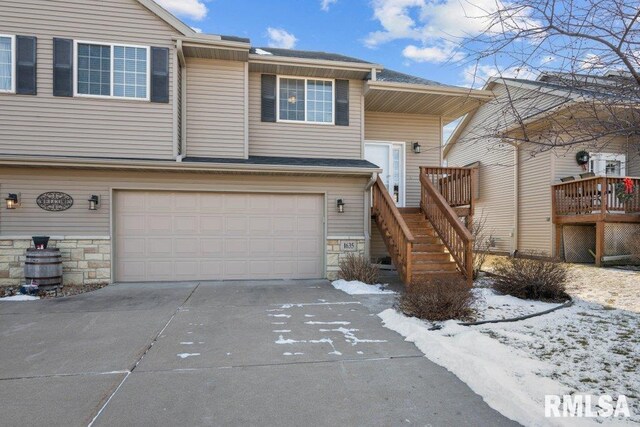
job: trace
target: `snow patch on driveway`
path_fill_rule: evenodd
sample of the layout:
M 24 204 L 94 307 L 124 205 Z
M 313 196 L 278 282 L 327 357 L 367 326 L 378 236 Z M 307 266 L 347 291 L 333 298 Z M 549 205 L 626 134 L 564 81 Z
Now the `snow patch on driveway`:
M 14 295 L 12 296 L 0 298 L 0 301 L 30 301 L 39 300 L 40 298 L 36 296 L 24 295 Z
M 332 286 L 337 289 L 342 291 L 350 295 L 382 294 L 395 294 L 395 292 L 390 290 L 384 289 L 386 285 L 378 284 L 371 285 L 357 281 L 353 281 L 337 280 L 332 282 Z

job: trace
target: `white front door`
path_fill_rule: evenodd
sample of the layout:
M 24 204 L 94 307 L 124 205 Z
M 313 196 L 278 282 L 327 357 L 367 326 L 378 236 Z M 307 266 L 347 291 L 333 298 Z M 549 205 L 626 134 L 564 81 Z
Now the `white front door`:
M 365 142 L 365 159 L 381 168 L 383 171 L 380 176 L 383 182 L 389 191 L 398 206 L 403 207 L 405 204 L 405 144 L 402 142 L 379 142 Z

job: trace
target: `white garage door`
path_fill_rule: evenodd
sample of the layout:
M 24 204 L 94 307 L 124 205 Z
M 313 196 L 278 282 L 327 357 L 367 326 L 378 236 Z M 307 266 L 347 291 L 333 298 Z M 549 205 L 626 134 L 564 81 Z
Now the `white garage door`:
M 323 253 L 324 245 L 323 218 L 323 195 L 265 194 L 121 191 L 115 194 L 114 214 L 115 256 L 115 276 L 117 281 L 223 280 L 238 279 L 298 279 L 323 277 Z

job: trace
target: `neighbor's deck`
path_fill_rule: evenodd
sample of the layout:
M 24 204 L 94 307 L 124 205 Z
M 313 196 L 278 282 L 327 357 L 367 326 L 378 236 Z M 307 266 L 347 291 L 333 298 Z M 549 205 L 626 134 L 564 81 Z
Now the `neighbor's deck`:
M 556 227 L 556 253 L 560 253 L 563 226 L 574 224 L 594 224 L 596 228 L 596 265 L 600 265 L 604 251 L 604 224 L 609 223 L 640 223 L 640 178 L 632 177 L 633 189 L 629 196 L 621 201 L 620 195 L 625 178 L 611 177 L 593 177 L 556 184 L 552 186 L 552 208 L 553 222 Z

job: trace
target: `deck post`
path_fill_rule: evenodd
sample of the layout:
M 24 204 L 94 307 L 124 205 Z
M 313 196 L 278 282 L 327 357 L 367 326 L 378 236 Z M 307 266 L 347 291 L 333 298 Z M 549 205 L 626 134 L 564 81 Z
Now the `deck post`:
M 602 258 L 604 254 L 604 241 L 605 221 L 598 221 L 596 224 L 596 238 L 595 265 L 600 268 L 602 263 Z
M 554 257 L 558 259 L 561 259 L 562 250 L 563 236 L 563 226 L 560 224 L 556 224 L 555 227 L 555 250 Z

